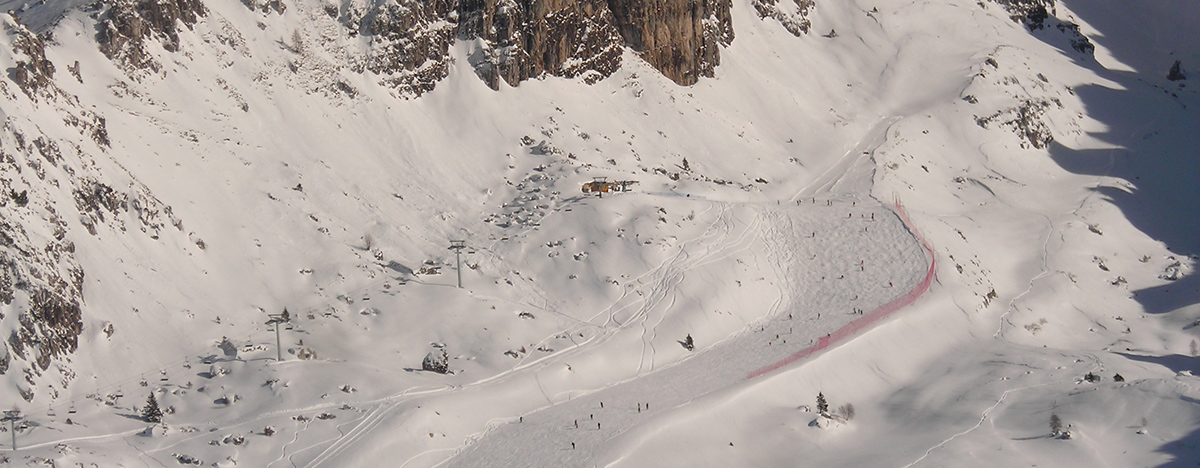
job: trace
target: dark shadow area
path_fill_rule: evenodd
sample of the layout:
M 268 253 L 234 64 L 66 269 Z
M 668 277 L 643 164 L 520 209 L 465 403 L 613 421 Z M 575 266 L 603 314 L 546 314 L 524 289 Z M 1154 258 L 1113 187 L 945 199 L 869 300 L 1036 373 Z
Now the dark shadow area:
M 145 420 L 140 414 L 132 413 L 125 413 L 117 412 L 116 414 L 119 416 L 127 419 L 145 422 Z
M 1159 466 L 1159 468 L 1181 468 L 1190 467 L 1192 468 L 1200 466 L 1200 428 L 1197 429 L 1177 440 L 1166 443 L 1160 450 L 1165 453 L 1176 455 L 1175 459 Z M 1182 400 L 1195 405 L 1200 405 L 1200 400 L 1184 396 L 1183 395 Z
M 1068 171 L 1079 174 L 1116 177 L 1129 182 L 1134 188 L 1099 187 L 1095 190 L 1118 207 L 1135 228 L 1164 243 L 1175 255 L 1172 260 L 1184 265 L 1195 265 L 1200 253 L 1200 92 L 1200 74 L 1191 80 L 1169 80 L 1167 76 L 1175 60 L 1194 58 L 1190 66 L 1200 69 L 1200 44 L 1194 35 L 1188 34 L 1190 18 L 1200 16 L 1200 6 L 1181 3 L 1158 5 L 1148 11 L 1132 14 L 1101 0 L 1072 3 L 1072 10 L 1100 32 L 1097 42 L 1123 65 L 1135 67 L 1135 71 L 1109 70 L 1090 56 L 1060 46 L 1052 33 L 1036 34 L 1103 78 L 1115 82 L 1112 86 L 1089 85 L 1075 88 L 1074 92 L 1084 103 L 1087 115 L 1108 127 L 1108 132 L 1089 135 L 1112 145 L 1114 149 L 1074 150 L 1056 143 L 1050 145 L 1049 150 L 1054 161 Z M 1135 298 L 1151 313 L 1163 313 L 1200 302 L 1200 277 L 1193 274 L 1158 287 L 1135 291 Z M 1154 36 L 1146 36 L 1147 23 L 1154 24 Z M 1148 15 L 1155 22 L 1139 17 Z
M 410 277 L 414 275 L 414 271 L 410 268 L 393 260 L 389 262 L 385 267 L 403 276 Z
M 1161 365 L 1176 373 L 1184 371 L 1189 371 L 1196 375 L 1200 375 L 1200 358 L 1178 354 L 1159 356 L 1152 356 L 1124 353 L 1116 353 L 1130 360 L 1151 363 Z
M 1087 115 L 1104 125 L 1107 131 L 1089 135 L 1110 145 L 1113 149 L 1075 150 L 1053 143 L 1048 149 L 1056 164 L 1075 174 L 1117 177 L 1133 185 L 1129 190 L 1107 186 L 1094 189 L 1117 206 L 1136 229 L 1165 244 L 1174 255 L 1168 262 L 1195 267 L 1200 260 L 1200 176 L 1200 38 L 1194 33 L 1200 21 L 1200 2 L 1124 2 L 1117 0 L 1076 0 L 1067 5 L 1076 18 L 1096 30 L 1089 38 L 1097 47 L 1097 57 L 1062 46 L 1064 37 L 1055 37 L 1056 30 L 1033 34 L 1061 51 L 1112 84 L 1080 86 L 1072 89 L 1084 104 Z M 1166 313 L 1200 302 L 1200 274 L 1171 274 L 1165 270 L 1160 278 L 1176 277 L 1162 286 L 1135 291 L 1135 299 L 1150 313 Z M 1180 439 L 1166 443 L 1157 450 L 1173 459 L 1162 467 L 1200 466 L 1200 427 Z M 1200 373 L 1200 359 L 1181 355 L 1151 356 L 1120 354 L 1128 359 L 1162 365 L 1175 372 Z M 1189 79 L 1167 79 L 1178 60 Z M 1200 402 L 1183 396 L 1184 400 L 1196 404 Z M 1101 236 L 1105 226 L 1098 226 Z M 1162 262 L 1161 257 L 1149 261 Z

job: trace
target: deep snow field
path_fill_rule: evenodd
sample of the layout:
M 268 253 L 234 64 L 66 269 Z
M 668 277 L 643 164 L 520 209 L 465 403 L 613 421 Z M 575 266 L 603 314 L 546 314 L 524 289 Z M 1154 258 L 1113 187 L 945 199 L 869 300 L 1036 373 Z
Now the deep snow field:
M 180 35 L 181 52 L 155 51 L 164 72 L 133 80 L 96 50 L 93 20 L 77 9 L 55 24 L 46 57 L 59 65 L 58 86 L 105 119 L 112 148 L 101 151 L 64 125 L 57 106 L 18 94 L 0 103 L 7 126 L 79 143 L 65 163 L 3 176 L 30 191 L 29 209 L 5 211 L 7 221 L 24 222 L 31 238 L 51 239 L 45 206 L 75 206 L 40 180 L 67 180 L 69 166 L 106 175 L 114 186 L 154 194 L 183 224 L 147 234 L 129 213 L 89 234 L 82 219 L 63 217 L 86 278 L 79 351 L 36 375 L 20 372 L 19 358 L 1 378 L 0 395 L 26 416 L 16 450 L 2 453 L 12 466 L 250 466 L 254 467 L 497 466 L 1195 466 L 1200 459 L 1200 282 L 1194 272 L 1200 248 L 1199 100 L 1194 79 L 1169 82 L 1166 71 L 1176 59 L 1200 73 L 1200 3 L 1079 0 L 1056 4 L 1057 18 L 1078 24 L 1095 54 L 1076 51 L 1056 18 L 1032 32 L 996 4 L 963 0 L 816 2 L 810 35 L 795 37 L 742 0 L 733 2 L 735 37 L 713 78 L 679 87 L 626 50 L 621 70 L 594 85 L 552 77 L 491 91 L 466 64 L 473 44 L 458 42 L 450 76 L 419 99 L 401 99 L 343 63 L 360 44 L 337 33 L 318 1 L 295 1 L 284 13 L 261 16 L 234 0 L 211 0 L 208 17 Z M 818 352 L 761 375 L 755 371 L 785 359 L 913 291 L 917 300 Z M 595 197 L 579 189 L 595 177 L 636 181 L 630 192 Z M 815 414 L 818 392 L 835 408 L 853 403 L 854 418 L 835 422 Z M 147 425 L 137 414 L 151 392 L 168 412 L 164 425 Z M 450 375 L 420 371 L 423 357 L 441 346 L 449 353 Z M 283 362 L 276 362 L 275 332 L 265 321 L 286 307 L 293 319 L 281 332 Z M 31 26 L 63 5 L 51 2 L 23 7 Z M 466 240 L 459 290 L 450 239 Z M 1049 435 L 1052 413 L 1070 427 L 1068 441 Z M 8 334 L 23 305 L 0 305 Z M 355 95 L 329 91 L 337 80 L 354 86 Z M 64 70 L 78 60 L 78 81 Z

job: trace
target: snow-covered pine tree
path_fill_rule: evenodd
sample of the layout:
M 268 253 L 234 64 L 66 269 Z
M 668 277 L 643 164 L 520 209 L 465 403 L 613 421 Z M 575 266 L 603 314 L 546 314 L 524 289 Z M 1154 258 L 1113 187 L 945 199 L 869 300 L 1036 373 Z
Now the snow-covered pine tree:
M 688 334 L 685 339 L 684 343 L 684 347 L 688 350 L 690 351 L 694 350 L 694 342 L 692 337 Z
M 148 397 L 147 401 L 140 414 L 145 421 L 152 423 L 158 423 L 162 421 L 163 414 L 152 391 Z
M 817 405 L 816 407 L 819 414 L 824 415 L 828 415 L 828 404 L 822 392 L 819 392 L 817 398 Z
M 1061 435 L 1063 426 L 1061 418 L 1056 414 L 1051 414 L 1050 421 L 1051 437 L 1057 437 Z
M 448 372 L 448 355 L 444 348 L 442 348 L 430 352 L 423 360 L 422 367 L 424 370 L 444 374 Z

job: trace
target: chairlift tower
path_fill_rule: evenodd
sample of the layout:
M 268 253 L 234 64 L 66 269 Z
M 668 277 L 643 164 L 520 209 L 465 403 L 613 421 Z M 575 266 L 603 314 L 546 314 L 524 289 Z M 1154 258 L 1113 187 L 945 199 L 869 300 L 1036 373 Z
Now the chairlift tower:
M 10 431 L 12 438 L 12 449 L 15 453 L 17 449 L 15 425 L 16 422 L 22 419 L 19 410 L 13 409 L 4 412 L 3 418 L 0 418 L 0 421 L 8 421 L 10 424 Z
M 451 245 L 448 249 L 456 251 L 456 262 L 457 282 L 458 288 L 462 288 L 461 254 L 461 250 L 465 248 L 465 240 L 451 240 Z
M 267 324 L 272 324 L 274 326 L 277 344 L 277 362 L 282 361 L 281 341 L 279 328 L 281 323 L 286 323 L 290 321 L 290 318 L 285 309 L 283 313 L 279 314 L 268 314 L 270 318 Z

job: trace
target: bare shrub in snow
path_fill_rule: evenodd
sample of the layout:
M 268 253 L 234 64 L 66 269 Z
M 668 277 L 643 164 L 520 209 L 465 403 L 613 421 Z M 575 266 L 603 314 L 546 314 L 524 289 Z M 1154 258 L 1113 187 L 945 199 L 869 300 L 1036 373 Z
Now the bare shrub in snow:
M 1061 418 L 1056 414 L 1051 413 L 1050 422 L 1051 437 L 1058 437 L 1062 434 L 1063 424 Z
M 855 415 L 855 409 L 853 405 L 849 403 L 842 405 L 838 408 L 836 413 L 841 416 L 844 420 L 848 421 L 852 419 Z
M 301 347 L 296 353 L 297 358 L 301 360 L 312 360 L 317 359 L 317 353 L 312 349 L 308 347 Z

